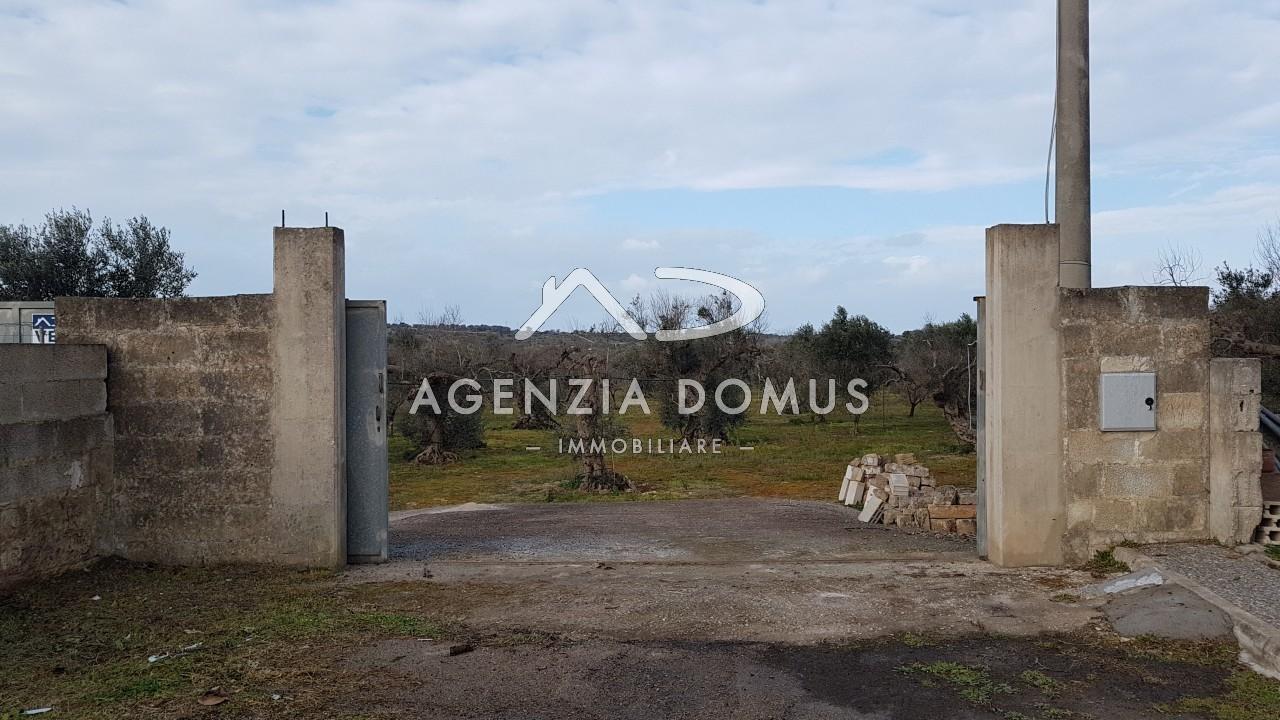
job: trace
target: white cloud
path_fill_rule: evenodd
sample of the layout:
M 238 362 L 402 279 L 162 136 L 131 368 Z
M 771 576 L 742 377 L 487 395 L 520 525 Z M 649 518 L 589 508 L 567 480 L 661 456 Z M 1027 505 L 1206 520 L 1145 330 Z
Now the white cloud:
M 1140 235 L 1168 235 L 1172 233 L 1199 233 L 1220 235 L 1224 221 L 1235 223 L 1243 220 L 1255 228 L 1274 219 L 1280 208 L 1280 184 L 1253 184 L 1226 188 L 1198 199 L 1153 205 L 1147 205 L 1094 213 L 1093 224 L 1095 235 L 1120 237 Z
M 205 179 L 197 184 L 211 202 L 240 209 L 264 191 L 393 209 L 400 196 L 459 202 L 568 195 L 637 187 L 733 188 L 802 185 L 836 185 L 894 190 L 941 189 L 1025 178 L 1036 173 L 1049 108 L 1052 37 L 1049 2 L 1002 0 L 950 14 L 936 11 L 937 2 L 722 4 L 688 7 L 679 3 L 542 3 L 490 0 L 463 4 L 341 0 L 331 3 L 278 6 L 236 1 L 202 6 L 153 2 L 35 5 L 36 19 L 0 19 L 2 84 L 10 111 L 0 121 L 0 134 L 25 137 L 25 159 L 60 177 L 48 167 L 49 154 L 76 146 L 105 170 L 129 158 L 134 172 L 183 169 Z M 848 162 L 907 147 L 920 159 L 899 167 Z M 1268 88 L 1277 75 L 1261 64 L 1245 86 Z M 306 109 L 321 108 L 332 117 L 311 117 Z
M 653 288 L 654 284 L 651 278 L 646 278 L 634 273 L 627 276 L 621 283 L 622 288 L 630 295 L 647 293 Z
M 621 245 L 624 250 L 635 251 L 643 251 L 656 250 L 661 248 L 661 243 L 655 239 L 642 239 L 633 237 L 629 237 L 624 240 Z
M 915 281 L 932 275 L 933 266 L 930 258 L 922 255 L 913 255 L 911 256 L 889 256 L 882 259 L 882 263 L 889 269 L 890 275 L 885 279 L 891 282 Z
M 686 241 L 699 233 L 733 244 L 735 263 L 761 277 L 782 324 L 821 316 L 837 302 L 881 302 L 885 312 L 922 316 L 928 303 L 957 304 L 981 288 L 982 225 L 1019 219 L 933 209 L 948 193 L 1040 179 L 1052 100 L 1053 0 L 700 3 L 649 0 L 540 2 L 529 0 L 179 3 L 137 0 L 128 3 L 0 0 L 0 223 L 36 219 L 48 208 L 74 203 L 117 216 L 143 212 L 172 227 L 202 274 L 196 292 L 262 291 L 270 287 L 268 228 L 285 206 L 293 223 L 318 224 L 325 209 L 347 229 L 352 292 L 388 295 L 410 307 L 459 301 L 423 293 L 466 294 L 464 311 L 478 321 L 517 321 L 527 302 L 524 276 L 566 272 L 592 253 L 653 250 L 714 264 L 731 255 Z M 1141 266 L 1158 229 L 1216 240 L 1276 211 L 1280 66 L 1280 4 L 1273 0 L 1131 0 L 1093 5 L 1094 160 L 1097 176 L 1122 200 L 1099 206 L 1097 255 Z M 946 267 L 950 294 L 916 293 L 895 304 L 857 289 L 855 265 L 833 241 L 686 222 L 664 234 L 628 226 L 601 238 L 581 218 L 581 199 L 621 190 L 676 188 L 712 190 L 800 186 L 857 188 L 882 193 L 912 193 L 922 210 L 864 252 L 908 261 L 881 264 L 920 277 Z M 1185 190 L 1175 201 L 1123 188 L 1172 183 Z M 1035 195 L 1025 198 L 1031 219 L 1039 213 Z M 1105 245 L 1112 238 L 1128 238 L 1124 250 Z

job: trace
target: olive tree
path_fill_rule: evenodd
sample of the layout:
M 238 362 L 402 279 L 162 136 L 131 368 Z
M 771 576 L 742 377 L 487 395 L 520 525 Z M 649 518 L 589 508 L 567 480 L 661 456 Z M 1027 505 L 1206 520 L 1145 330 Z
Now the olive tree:
M 144 216 L 133 217 L 120 227 L 107 218 L 96 226 L 89 212 L 74 208 L 49 212 L 40 225 L 0 225 L 0 300 L 45 300 L 66 296 L 145 298 L 181 296 L 197 273 L 185 265 L 183 253 L 171 249 L 169 229 L 155 225 Z

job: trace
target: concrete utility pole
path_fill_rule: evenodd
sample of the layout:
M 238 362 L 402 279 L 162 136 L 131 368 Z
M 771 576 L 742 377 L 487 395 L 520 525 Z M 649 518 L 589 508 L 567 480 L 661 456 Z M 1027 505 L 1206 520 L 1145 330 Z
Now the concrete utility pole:
M 1057 84 L 1055 212 L 1060 234 L 1060 255 L 1059 282 L 1062 287 L 1091 288 L 1091 220 L 1089 58 L 1089 27 L 1088 0 L 1058 0 L 1057 33 Z

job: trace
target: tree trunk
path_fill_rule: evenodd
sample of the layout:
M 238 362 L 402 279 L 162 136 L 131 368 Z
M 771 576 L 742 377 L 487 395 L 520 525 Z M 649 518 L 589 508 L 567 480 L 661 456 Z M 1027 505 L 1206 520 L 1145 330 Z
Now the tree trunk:
M 415 457 L 414 462 L 420 465 L 435 465 L 446 464 L 457 459 L 457 455 L 444 449 L 443 425 L 436 416 L 424 415 L 424 422 L 427 427 L 427 442 L 423 451 Z
M 585 395 L 581 407 L 590 410 L 589 414 L 577 415 L 576 429 L 578 437 L 585 447 L 579 458 L 581 469 L 580 476 L 580 489 L 593 492 L 610 491 L 626 491 L 635 490 L 634 486 L 628 478 L 608 467 L 603 449 L 593 446 L 596 439 L 607 441 L 602 435 L 601 406 L 602 381 L 594 371 L 594 362 L 588 359 L 587 374 L 591 382 L 590 390 Z
M 421 416 L 427 432 L 423 450 L 415 457 L 414 462 L 420 465 L 435 465 L 446 464 L 457 459 L 457 454 L 445 450 L 444 426 L 439 416 L 422 412 Z M 432 385 L 432 392 L 436 394 L 437 398 L 444 397 L 443 393 L 446 387 L 441 380 L 440 388 L 436 386 L 436 378 L 429 379 Z
M 970 445 L 976 445 L 976 432 L 971 428 L 969 415 L 953 402 L 934 401 L 942 411 L 955 435 L 963 442 Z

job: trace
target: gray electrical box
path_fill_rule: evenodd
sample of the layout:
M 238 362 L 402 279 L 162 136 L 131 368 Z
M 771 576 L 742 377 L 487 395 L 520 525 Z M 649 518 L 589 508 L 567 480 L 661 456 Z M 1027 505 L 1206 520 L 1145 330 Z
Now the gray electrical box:
M 1131 373 L 1105 373 L 1100 376 L 1100 430 L 1105 431 L 1156 431 L 1156 375 L 1150 372 Z

